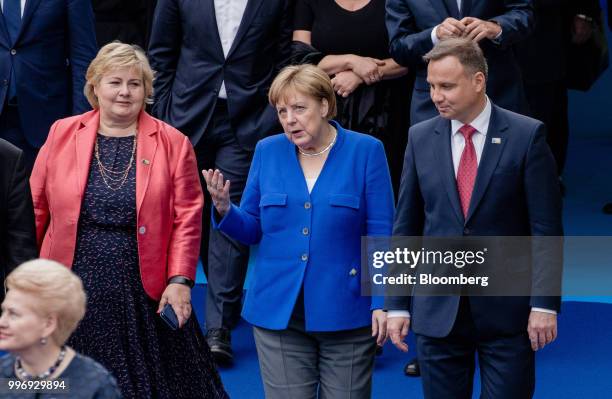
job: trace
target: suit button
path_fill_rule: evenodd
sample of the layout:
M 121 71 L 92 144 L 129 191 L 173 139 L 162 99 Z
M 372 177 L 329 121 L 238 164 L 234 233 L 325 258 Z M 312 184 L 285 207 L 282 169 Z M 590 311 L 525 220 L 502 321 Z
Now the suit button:
M 466 235 L 470 235 L 471 234 L 471 230 L 468 228 L 464 228 L 463 232 L 465 236 Z
M 302 254 L 301 259 L 303 261 L 307 261 L 308 259 L 308 255 L 306 254 Z
M 140 232 L 138 233 L 142 235 L 146 233 L 146 227 L 144 226 L 140 226 L 138 231 Z
M 302 230 L 302 234 L 304 235 L 308 235 L 309 233 L 309 229 L 306 227 L 305 226 Z
M 352 268 L 349 273 L 349 275 L 354 277 L 355 276 L 357 275 L 357 270 L 354 268 Z
M 306 209 L 310 209 L 311 207 L 311 203 L 309 202 L 305 202 L 304 204 L 304 208 Z
M 12 55 L 16 55 L 17 53 L 16 49 L 11 49 L 10 54 Z
M 3 80 L 2 82 L 4 86 L 7 86 L 9 82 L 8 81 L 7 79 L 3 79 Z

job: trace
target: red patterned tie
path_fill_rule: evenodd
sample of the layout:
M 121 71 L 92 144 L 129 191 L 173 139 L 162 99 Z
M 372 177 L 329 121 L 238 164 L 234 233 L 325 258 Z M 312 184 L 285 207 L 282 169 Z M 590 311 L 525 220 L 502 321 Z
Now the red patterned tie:
M 457 186 L 464 217 L 467 217 L 469 207 L 477 172 L 477 159 L 474 144 L 473 146 L 472 137 L 475 132 L 476 134 L 476 129 L 469 125 L 464 125 L 458 131 L 464 136 L 465 142 L 465 146 L 462 153 L 457 173 Z

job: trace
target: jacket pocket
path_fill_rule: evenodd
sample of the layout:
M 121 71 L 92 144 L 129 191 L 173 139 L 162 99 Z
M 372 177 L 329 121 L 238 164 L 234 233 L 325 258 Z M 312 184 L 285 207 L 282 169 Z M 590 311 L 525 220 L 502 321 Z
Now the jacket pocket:
M 260 199 L 259 207 L 278 206 L 286 206 L 287 200 L 287 194 L 279 193 L 272 193 L 268 194 L 264 194 Z
M 286 229 L 287 217 L 289 210 L 287 206 L 287 194 L 279 193 L 269 193 L 261 196 L 259 205 L 260 207 L 260 223 L 262 231 L 265 235 L 274 234 Z
M 329 203 L 331 206 L 335 206 L 352 208 L 358 210 L 360 205 L 360 197 L 352 195 L 342 194 L 334 194 L 329 196 Z

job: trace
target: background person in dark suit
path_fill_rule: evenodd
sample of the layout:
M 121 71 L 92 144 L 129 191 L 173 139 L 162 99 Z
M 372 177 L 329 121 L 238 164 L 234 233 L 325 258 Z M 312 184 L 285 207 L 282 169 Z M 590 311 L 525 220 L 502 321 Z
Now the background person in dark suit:
M 426 79 L 426 66 L 421 57 L 433 48 L 438 41 L 450 37 L 467 37 L 479 43 L 484 51 L 491 73 L 487 88 L 489 96 L 502 107 L 521 113 L 526 113 L 527 105 L 520 80 L 520 71 L 511 47 L 527 37 L 533 28 L 533 9 L 531 0 L 519 0 L 510 2 L 501 0 L 387 0 L 387 27 L 390 39 L 390 52 L 395 61 L 416 71 L 416 79 L 413 92 L 411 110 L 411 123 L 415 124 L 438 115 L 429 95 L 429 89 Z
M 561 219 L 561 200 L 553 158 L 545 139 L 545 127 L 541 122 L 506 110 L 493 104 L 485 94 L 487 67 L 481 49 L 468 39 L 451 39 L 439 43 L 425 58 L 429 60 L 427 81 L 431 86 L 431 97 L 441 115 L 411 127 L 409 134 L 393 236 L 463 237 L 467 236 L 559 236 L 563 234 Z M 483 398 L 528 398 L 532 396 L 535 384 L 534 352 L 554 340 L 557 333 L 556 313 L 560 307 L 559 296 L 504 297 L 422 296 L 388 298 L 388 334 L 398 348 L 408 351 L 403 340 L 411 323 L 416 337 L 425 398 L 471 398 L 475 352 L 479 357 Z M 560 277 L 543 256 L 533 256 L 530 281 L 555 284 Z
M 232 182 L 231 201 L 239 203 L 245 184 L 255 144 L 261 138 L 280 131 L 275 111 L 267 102 L 267 90 L 282 63 L 289 58 L 291 33 L 289 0 L 203 0 L 195 3 L 175 0 L 158 0 L 149 50 L 152 67 L 156 70 L 154 115 L 185 133 L 194 145 L 199 169 L 218 169 Z M 241 298 L 248 259 L 248 248 L 216 230 L 210 230 L 209 248 L 207 235 L 203 234 L 201 255 L 208 278 L 206 309 L 206 323 L 211 350 L 220 363 L 232 360 L 230 331 L 240 318 Z M 208 218 L 204 218 L 203 232 L 209 232 Z
M 0 277 L 3 282 L 7 274 L 21 263 L 37 257 L 38 253 L 36 239 L 32 199 L 24 165 L 23 152 L 5 140 L 0 139 Z M 4 289 L 0 289 L 0 300 L 4 299 Z
M 89 106 L 83 94 L 86 68 L 97 52 L 92 8 L 89 0 L 3 0 L 0 22 L 0 137 L 11 142 L 24 151 L 24 159 L 29 175 L 39 148 L 44 144 L 51 125 L 57 119 L 86 111 Z
M 586 42 L 593 34 L 592 20 L 601 12 L 596 0 L 592 1 L 576 0 L 535 0 L 535 30 L 528 40 L 520 42 L 516 47 L 516 53 L 522 70 L 523 82 L 529 106 L 530 116 L 542 121 L 546 126 L 548 135 L 547 140 L 557 164 L 557 175 L 562 176 L 567 152 L 569 130 L 568 109 L 567 69 L 570 42 L 580 45 Z

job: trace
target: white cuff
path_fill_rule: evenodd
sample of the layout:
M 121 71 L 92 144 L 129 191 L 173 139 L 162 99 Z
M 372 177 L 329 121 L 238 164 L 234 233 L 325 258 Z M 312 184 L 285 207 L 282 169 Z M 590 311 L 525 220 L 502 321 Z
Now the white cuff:
M 440 41 L 438 38 L 436 33 L 437 29 L 440 25 L 436 25 L 432 30 L 431 37 L 432 42 L 434 46 Z
M 533 311 L 539 312 L 552 314 L 557 315 L 557 312 L 554 310 L 547 309 L 543 308 L 533 307 L 530 309 Z
M 395 310 L 389 310 L 387 313 L 387 318 L 395 318 L 399 317 L 410 318 L 410 314 L 409 311 Z

